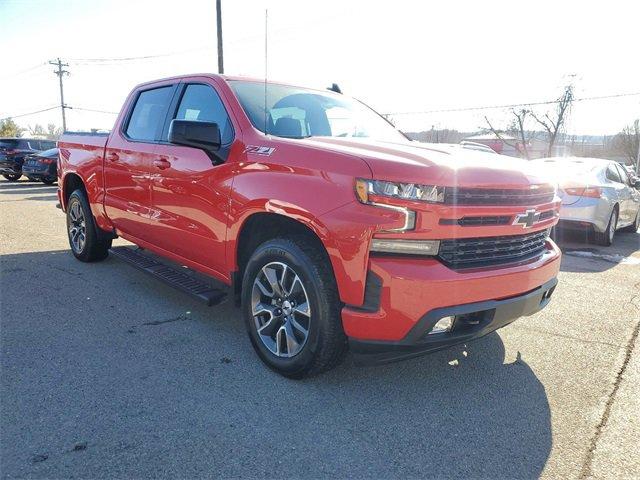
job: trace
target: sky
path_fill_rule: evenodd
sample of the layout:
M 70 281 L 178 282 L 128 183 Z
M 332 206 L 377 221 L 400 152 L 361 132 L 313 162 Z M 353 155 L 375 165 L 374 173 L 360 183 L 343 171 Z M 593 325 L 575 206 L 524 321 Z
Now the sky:
M 640 1 L 580 1 L 449 1 L 245 0 L 222 0 L 225 73 L 263 78 L 265 74 L 265 10 L 268 10 L 268 50 L 266 72 L 269 79 L 322 88 L 338 82 L 344 93 L 360 99 L 382 113 L 391 113 L 396 126 L 406 131 L 450 128 L 469 132 L 485 127 L 485 114 L 495 126 L 507 126 L 509 109 L 409 114 L 404 113 L 547 101 L 559 98 L 564 85 L 573 81 L 577 98 L 634 93 L 640 93 L 640 57 L 638 53 L 638 25 Z M 128 92 L 138 83 L 171 75 L 217 71 L 215 0 L 0 0 L 0 45 L 3 63 L 0 72 L 0 119 L 60 105 L 58 79 L 48 61 L 61 57 L 71 75 L 64 77 L 65 103 L 75 109 L 67 110 L 68 129 L 111 128 L 115 119 L 114 114 L 90 112 L 80 108 L 117 113 Z M 575 103 L 567 126 L 567 133 L 593 135 L 614 134 L 640 116 L 640 95 Z M 14 119 L 22 126 L 53 123 L 61 126 L 60 108 Z M 154 57 L 129 61 L 120 59 L 143 56 Z M 540 115 L 554 106 L 538 107 Z

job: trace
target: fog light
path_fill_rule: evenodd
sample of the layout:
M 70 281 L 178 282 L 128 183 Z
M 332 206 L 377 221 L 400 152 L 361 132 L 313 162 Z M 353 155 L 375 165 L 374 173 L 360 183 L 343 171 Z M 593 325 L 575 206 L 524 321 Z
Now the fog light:
M 434 334 L 449 332 L 453 325 L 454 320 L 455 316 L 449 316 L 441 319 L 437 322 L 429 333 L 429 335 Z

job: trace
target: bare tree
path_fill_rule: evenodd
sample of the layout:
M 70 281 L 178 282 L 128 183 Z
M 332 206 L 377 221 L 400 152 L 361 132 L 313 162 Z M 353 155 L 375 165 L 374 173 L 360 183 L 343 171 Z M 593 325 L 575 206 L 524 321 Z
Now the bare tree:
M 623 130 L 614 137 L 612 141 L 612 147 L 626 157 L 632 165 L 638 161 L 640 142 L 640 119 L 636 119 L 633 125 L 626 126 Z
M 50 122 L 47 126 L 47 134 L 46 132 L 47 139 L 52 140 L 57 140 L 62 135 L 63 131 L 61 127 L 57 127 L 55 124 L 51 123 Z
M 551 156 L 560 134 L 563 130 L 569 113 L 574 100 L 574 88 L 573 84 L 569 84 L 565 88 L 563 93 L 556 102 L 556 111 L 550 114 L 546 112 L 544 116 L 538 116 L 532 110 L 530 114 L 534 119 L 546 132 L 548 136 L 548 143 L 547 156 Z
M 500 140 L 505 144 L 519 151 L 520 151 L 519 145 L 521 143 L 522 153 L 526 159 L 530 159 L 528 144 L 530 140 L 529 135 L 525 128 L 527 117 L 532 113 L 528 110 L 523 109 L 519 110 L 511 110 L 511 113 L 514 117 L 510 126 L 507 132 L 512 136 L 519 138 L 519 142 L 508 141 L 504 136 L 505 131 L 496 129 L 486 115 L 485 117 L 484 117 L 490 131 Z

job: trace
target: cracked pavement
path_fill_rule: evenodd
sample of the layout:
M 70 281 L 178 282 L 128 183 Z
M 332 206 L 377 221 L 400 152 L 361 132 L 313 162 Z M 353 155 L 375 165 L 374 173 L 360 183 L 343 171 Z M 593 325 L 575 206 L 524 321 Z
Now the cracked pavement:
M 564 256 L 559 285 L 548 308 L 475 342 L 418 359 L 379 367 L 357 368 L 350 359 L 328 374 L 304 381 L 287 381 L 264 367 L 253 352 L 236 309 L 229 302 L 209 308 L 112 257 L 99 264 L 80 264 L 68 251 L 63 214 L 55 208 L 55 188 L 27 182 L 11 183 L 0 181 L 0 318 L 1 384 L 0 473 L 3 478 L 263 477 L 470 478 L 640 478 L 640 407 L 640 357 L 637 346 L 640 321 L 640 241 L 640 234 L 620 234 L 611 248 L 596 247 L 577 238 L 563 238 L 561 248 L 590 253 Z

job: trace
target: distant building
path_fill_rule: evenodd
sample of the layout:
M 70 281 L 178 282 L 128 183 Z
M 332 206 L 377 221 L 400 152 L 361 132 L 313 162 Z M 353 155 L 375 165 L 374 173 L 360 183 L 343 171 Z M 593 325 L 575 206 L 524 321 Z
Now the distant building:
M 491 148 L 497 153 L 509 156 L 521 158 L 524 157 L 522 141 L 515 137 L 507 134 L 500 134 L 500 137 L 492 132 L 485 133 L 466 137 L 464 140 L 483 144 Z M 543 157 L 546 155 L 548 144 L 542 141 L 535 140 L 527 143 L 527 148 L 530 159 Z

